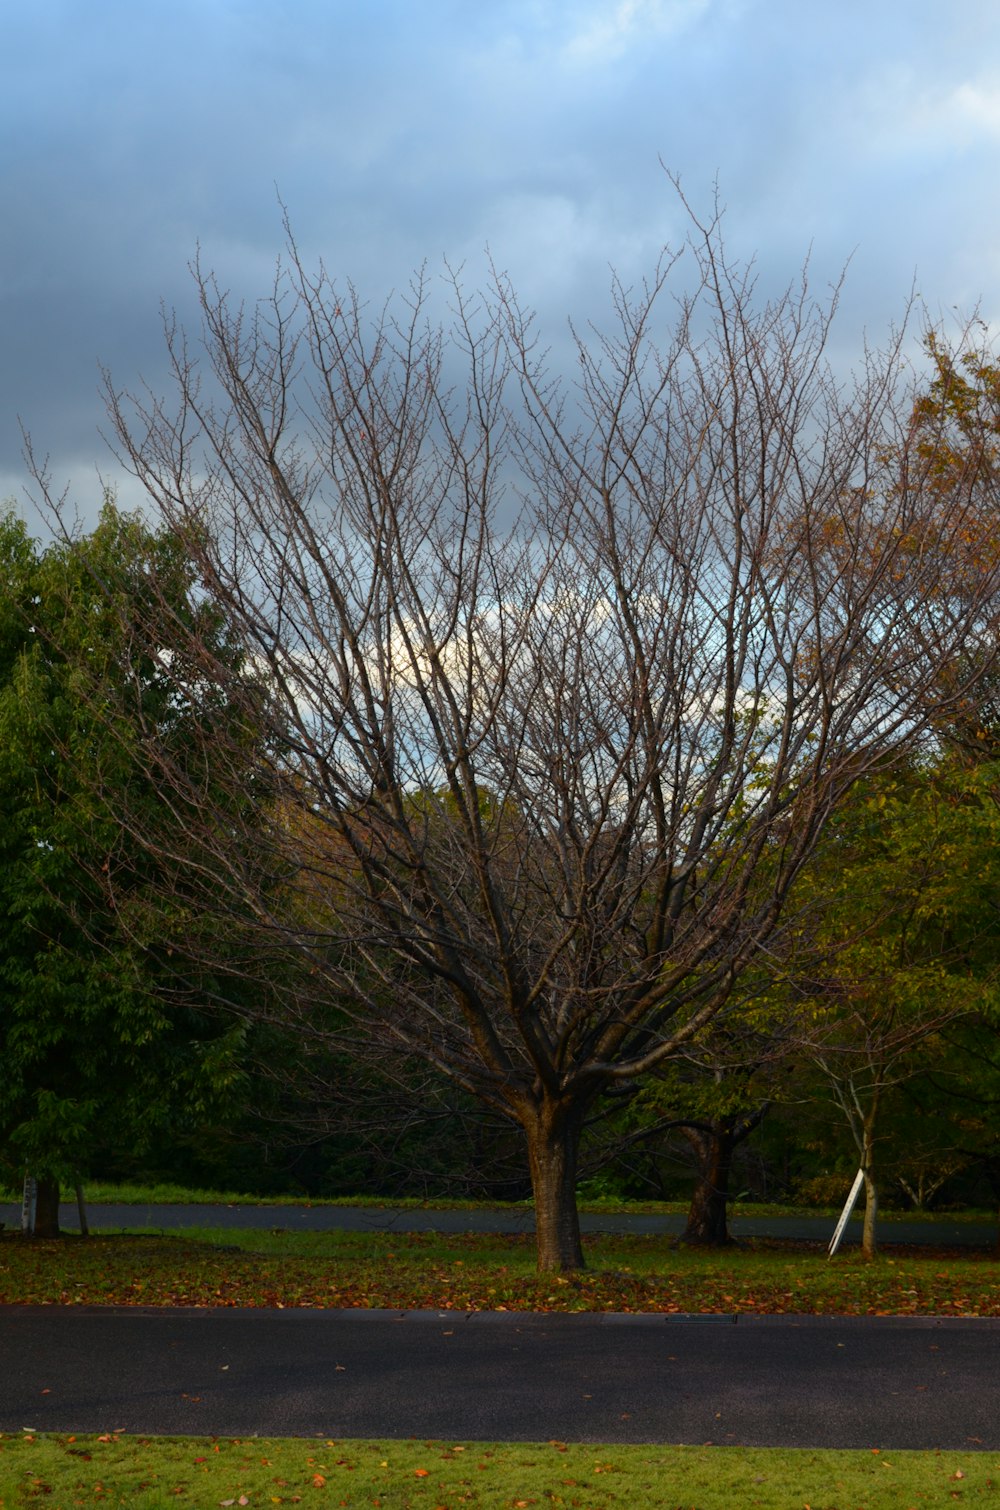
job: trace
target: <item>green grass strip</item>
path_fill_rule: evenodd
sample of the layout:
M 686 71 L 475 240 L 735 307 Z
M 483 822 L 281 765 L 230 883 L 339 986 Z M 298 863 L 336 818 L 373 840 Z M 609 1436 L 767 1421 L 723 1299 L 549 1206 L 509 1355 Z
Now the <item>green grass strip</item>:
M 49 1510 L 74 1510 L 80 1506 L 108 1506 L 131 1510 L 289 1505 L 397 1510 L 461 1510 L 465 1507 L 565 1507 L 569 1510 L 736 1510 L 929 1510 L 939 1506 L 1000 1504 L 1000 1455 L 988 1452 L 883 1452 L 641 1446 L 281 1439 L 152 1438 L 120 1436 L 25 1435 L 0 1437 L 0 1508 L 44 1506 Z

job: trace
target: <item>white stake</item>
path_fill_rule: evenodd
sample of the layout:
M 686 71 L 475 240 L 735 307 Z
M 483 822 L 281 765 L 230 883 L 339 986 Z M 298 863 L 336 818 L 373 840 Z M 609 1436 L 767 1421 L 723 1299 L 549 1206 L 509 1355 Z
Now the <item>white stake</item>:
M 838 1250 L 845 1228 L 857 1201 L 864 1179 L 864 1170 L 859 1168 L 849 1195 L 846 1202 L 828 1248 L 828 1256 L 832 1258 Z

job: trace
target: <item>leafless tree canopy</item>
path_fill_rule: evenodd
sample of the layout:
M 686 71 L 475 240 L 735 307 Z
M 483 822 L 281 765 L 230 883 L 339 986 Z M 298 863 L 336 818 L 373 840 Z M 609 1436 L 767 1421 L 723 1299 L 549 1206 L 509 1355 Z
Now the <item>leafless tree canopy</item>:
M 451 281 L 449 324 L 430 322 L 425 279 L 378 314 L 291 252 L 269 299 L 248 311 L 199 272 L 205 332 L 197 347 L 168 328 L 176 385 L 170 400 L 108 392 L 120 449 L 164 520 L 182 535 L 269 692 L 267 841 L 283 862 L 281 886 L 250 885 L 233 828 L 148 729 L 149 753 L 206 853 L 205 914 L 246 913 L 308 958 L 314 992 L 364 1020 L 379 1051 L 419 1054 L 525 1128 L 537 1201 L 542 1264 L 570 1266 L 581 1261 L 572 1196 L 576 1137 L 595 1099 L 662 1063 L 719 1011 L 738 1011 L 740 977 L 781 945 L 782 911 L 791 883 L 848 786 L 964 697 L 993 654 L 996 552 L 968 549 L 995 512 L 994 478 L 981 468 L 929 487 L 926 425 L 916 448 L 899 344 L 867 354 L 848 382 L 831 373 L 824 352 L 837 298 L 816 305 L 803 279 L 779 299 L 759 299 L 751 270 L 731 265 L 714 221 L 637 290 L 614 284 L 611 327 L 576 332 L 574 372 L 550 373 L 537 329 L 502 276 L 474 297 Z M 228 676 L 205 652 L 205 682 Z

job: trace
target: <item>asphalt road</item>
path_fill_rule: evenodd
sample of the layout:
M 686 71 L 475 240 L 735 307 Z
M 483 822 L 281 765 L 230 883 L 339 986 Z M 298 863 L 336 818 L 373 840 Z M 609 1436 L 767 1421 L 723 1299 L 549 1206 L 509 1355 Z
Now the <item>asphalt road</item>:
M 994 1320 L 690 1317 L 489 1313 L 44 1307 L 0 1307 L 0 1432 L 49 1431 L 362 1437 L 739 1444 L 867 1448 L 1000 1448 L 1000 1322 Z
M 130 1205 L 96 1205 L 88 1207 L 88 1221 L 94 1230 L 144 1229 L 175 1230 L 189 1227 L 258 1228 L 303 1231 L 307 1230 L 489 1232 L 513 1233 L 534 1231 L 534 1219 L 531 1210 L 444 1210 L 322 1206 Z M 879 1236 L 884 1243 L 990 1247 L 998 1243 L 996 1222 L 970 1223 L 936 1219 L 932 1221 L 880 1221 Z M 730 1223 L 734 1236 L 788 1238 L 829 1242 L 835 1223 L 830 1217 L 738 1217 Z M 584 1232 L 640 1233 L 678 1235 L 685 1225 L 682 1215 L 606 1214 L 584 1213 L 580 1219 Z M 20 1206 L 0 1206 L 0 1221 L 13 1229 L 20 1226 Z M 67 1232 L 79 1228 L 75 1203 L 61 1206 L 61 1222 Z M 845 1242 L 860 1242 L 861 1222 L 856 1219 L 849 1224 Z

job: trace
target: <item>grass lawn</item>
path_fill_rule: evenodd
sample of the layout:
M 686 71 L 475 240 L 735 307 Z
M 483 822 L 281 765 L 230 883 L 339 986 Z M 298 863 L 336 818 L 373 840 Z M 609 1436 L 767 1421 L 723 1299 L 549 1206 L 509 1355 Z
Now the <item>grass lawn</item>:
M 462 1510 L 469 1506 L 523 1510 L 535 1506 L 585 1510 L 791 1510 L 930 1510 L 947 1505 L 1000 1505 L 1000 1455 L 988 1453 L 863 1452 L 725 1448 L 516 1444 L 252 1439 L 38 1436 L 0 1437 L 0 1508 L 43 1506 L 48 1510 L 121 1505 L 129 1510 L 290 1505 L 388 1510 Z
M 852 1249 L 829 1261 L 822 1245 L 754 1241 L 722 1252 L 695 1251 L 658 1236 L 593 1237 L 584 1243 L 589 1269 L 571 1277 L 538 1276 L 532 1238 L 520 1236 L 419 1233 L 289 1232 L 274 1230 L 205 1230 L 171 1234 L 70 1236 L 54 1241 L 26 1241 L 18 1234 L 0 1235 L 0 1303 L 429 1308 L 476 1310 L 709 1312 L 1000 1316 L 1000 1268 L 992 1251 L 888 1248 L 870 1263 Z
M 211 1205 L 297 1207 L 365 1207 L 401 1209 L 476 1209 L 485 1203 L 463 1199 L 428 1201 L 413 1197 L 402 1197 L 392 1200 L 364 1195 L 327 1198 L 310 1198 L 300 1194 L 264 1196 L 227 1190 L 197 1189 L 166 1182 L 152 1184 L 100 1182 L 86 1181 L 84 1194 L 87 1204 L 166 1205 Z M 0 1184 L 0 1199 L 20 1203 L 22 1189 Z M 494 1202 L 487 1209 L 529 1210 L 532 1202 Z M 681 1203 L 656 1203 L 647 1209 L 682 1211 L 687 1208 Z M 62 1191 L 62 1200 L 71 1204 L 75 1199 L 74 1191 L 66 1186 Z
M 399 1209 L 488 1210 L 531 1211 L 533 1202 L 487 1202 L 457 1199 L 386 1198 L 358 1195 L 330 1198 L 310 1198 L 300 1195 L 261 1196 L 232 1191 L 193 1189 L 173 1183 L 146 1184 L 87 1181 L 83 1193 L 88 1204 L 168 1205 L 173 1204 L 200 1205 L 220 1204 L 237 1206 L 364 1207 Z M 687 1215 L 688 1201 L 622 1201 L 608 1197 L 578 1200 L 580 1212 Z M 819 1217 L 835 1222 L 841 1208 L 733 1200 L 729 1208 L 731 1218 L 760 1216 Z M 996 1210 L 964 1210 L 944 1213 L 896 1210 L 879 1206 L 880 1230 L 896 1221 L 933 1223 L 937 1220 L 974 1223 L 991 1222 L 996 1218 Z M 0 1201 L 21 1203 L 21 1189 L 0 1183 Z M 63 1189 L 63 1201 L 73 1202 L 72 1190 Z M 852 1220 L 861 1221 L 860 1207 Z M 845 1181 L 845 1199 L 850 1184 Z

